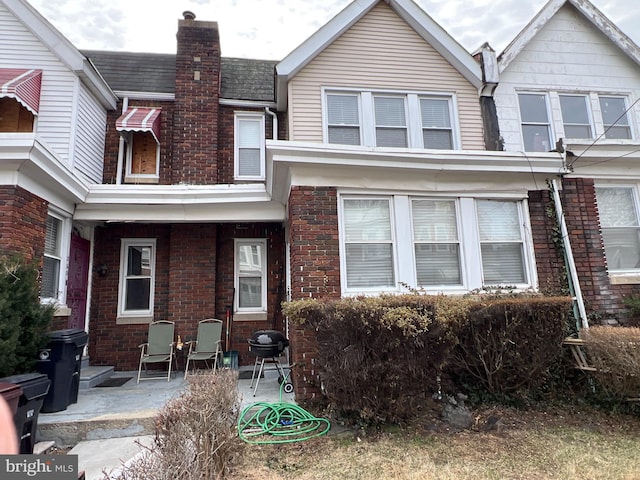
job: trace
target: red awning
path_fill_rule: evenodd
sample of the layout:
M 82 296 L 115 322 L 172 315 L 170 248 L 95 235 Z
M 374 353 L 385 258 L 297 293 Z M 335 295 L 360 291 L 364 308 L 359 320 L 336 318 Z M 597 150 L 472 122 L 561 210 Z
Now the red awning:
M 39 110 L 42 70 L 14 69 L 0 68 L 0 97 L 7 97 L 14 98 L 32 113 L 37 115 Z
M 116 131 L 132 131 L 151 132 L 157 142 L 160 143 L 160 118 L 161 108 L 131 107 L 116 121 Z

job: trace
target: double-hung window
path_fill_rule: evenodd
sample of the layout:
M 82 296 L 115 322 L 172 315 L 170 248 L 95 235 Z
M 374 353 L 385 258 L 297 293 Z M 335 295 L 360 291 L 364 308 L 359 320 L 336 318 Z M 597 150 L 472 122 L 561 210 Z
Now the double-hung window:
M 483 275 L 483 282 L 484 286 L 495 285 L 503 285 L 522 284 L 526 282 L 524 248 L 519 206 L 516 202 L 508 201 L 478 200 L 476 204 L 481 251 Z
M 638 201 L 635 189 L 631 187 L 596 187 L 596 195 L 600 218 L 601 228 L 608 268 L 610 272 L 621 272 L 640 269 L 640 228 L 638 210 Z
M 354 94 L 328 94 L 326 98 L 327 112 L 327 121 L 328 143 L 334 144 L 361 145 L 359 102 L 359 96 Z
M 42 273 L 41 290 L 41 297 L 44 299 L 58 300 L 61 293 L 62 251 L 63 223 L 61 219 L 50 214 L 46 218 L 45 245 L 45 250 Z
M 593 138 L 593 132 L 588 107 L 587 97 L 583 95 L 569 95 L 561 94 L 559 96 L 565 136 L 568 138 L 585 139 L 589 139 Z
M 331 144 L 362 145 L 371 147 L 416 148 L 447 150 L 459 148 L 459 138 L 455 110 L 455 99 L 453 95 L 441 93 L 433 94 L 364 91 L 360 92 L 340 91 L 326 91 L 325 96 L 325 140 Z
M 266 307 L 267 275 L 266 240 L 262 239 L 237 239 L 235 242 L 235 268 L 236 310 L 239 312 L 266 312 Z
M 518 96 L 520 112 L 522 132 L 524 143 L 524 151 L 530 151 L 545 152 L 551 150 L 551 136 L 546 94 L 542 93 L 520 93 Z
M 119 304 L 118 315 L 125 317 L 152 317 L 154 304 L 155 266 L 156 239 L 123 239 L 121 246 L 121 262 L 120 275 Z
M 238 113 L 235 114 L 235 160 L 234 175 L 236 179 L 249 180 L 264 180 L 265 176 L 265 132 L 264 114 Z
M 606 139 L 631 139 L 631 128 L 627 114 L 627 110 L 625 98 L 621 97 L 607 96 L 600 96 L 599 98 Z
M 457 224 L 456 203 L 452 200 L 412 199 L 412 221 L 417 285 L 421 287 L 425 286 L 462 285 L 460 261 L 460 249 Z
M 370 289 L 383 290 L 395 287 L 394 260 L 394 248 L 391 213 L 390 198 L 345 198 L 342 206 L 343 210 L 342 214 L 344 237 L 346 278 L 347 289 Z

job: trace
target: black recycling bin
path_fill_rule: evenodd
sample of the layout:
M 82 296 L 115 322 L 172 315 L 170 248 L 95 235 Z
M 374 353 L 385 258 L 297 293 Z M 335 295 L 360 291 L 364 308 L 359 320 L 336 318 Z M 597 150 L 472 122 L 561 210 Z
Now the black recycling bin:
M 38 417 L 42 407 L 44 399 L 50 387 L 50 380 L 46 375 L 38 373 L 28 373 L 7 377 L 0 379 L 0 382 L 13 384 L 20 388 L 21 394 L 18 399 L 17 408 L 14 415 L 14 422 L 16 429 L 18 438 L 20 454 L 32 454 L 35 443 Z
M 46 374 L 51 381 L 51 387 L 43 402 L 42 412 L 47 413 L 56 412 L 64 410 L 71 404 L 77 402 L 79 386 L 82 355 L 83 348 L 87 344 L 88 334 L 80 329 L 67 329 L 49 332 L 49 341 L 46 349 L 40 351 L 37 369 L 40 373 Z

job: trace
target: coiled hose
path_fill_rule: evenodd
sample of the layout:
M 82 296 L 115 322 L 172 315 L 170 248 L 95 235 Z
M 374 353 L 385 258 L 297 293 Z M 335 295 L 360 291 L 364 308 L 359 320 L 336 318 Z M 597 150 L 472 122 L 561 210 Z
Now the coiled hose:
M 280 386 L 280 402 L 275 403 L 259 402 L 249 405 L 243 409 L 238 419 L 237 425 L 239 437 L 245 442 L 253 444 L 277 444 L 298 442 L 326 434 L 330 428 L 330 423 L 327 419 L 315 417 L 303 408 L 295 404 L 282 402 L 282 391 L 286 381 L 286 377 Z

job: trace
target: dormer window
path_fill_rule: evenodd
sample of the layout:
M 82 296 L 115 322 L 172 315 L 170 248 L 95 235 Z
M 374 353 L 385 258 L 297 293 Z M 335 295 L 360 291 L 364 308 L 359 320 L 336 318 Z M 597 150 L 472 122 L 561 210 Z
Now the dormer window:
M 39 110 L 42 70 L 0 69 L 0 132 L 33 132 L 35 124 L 35 118 Z
M 125 173 L 125 182 L 136 183 L 158 183 L 159 179 L 160 137 L 160 115 L 161 111 L 159 108 L 131 107 L 116 121 L 116 128 L 124 138 L 125 149 L 124 154 L 126 166 Z

